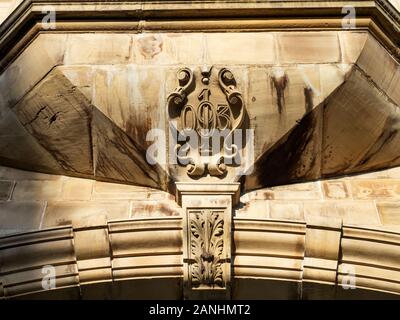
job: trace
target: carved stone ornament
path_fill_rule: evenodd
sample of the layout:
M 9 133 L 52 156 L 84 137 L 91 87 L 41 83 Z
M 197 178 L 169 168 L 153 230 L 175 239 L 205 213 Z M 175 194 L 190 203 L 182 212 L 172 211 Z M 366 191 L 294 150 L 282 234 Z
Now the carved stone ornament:
M 190 274 L 192 288 L 206 288 L 208 289 L 216 287 L 223 288 L 224 284 L 223 270 L 222 266 L 223 262 L 224 242 L 224 211 L 209 209 L 203 210 L 193 210 L 189 211 L 190 231 L 190 246 L 191 256 L 193 260 L 190 265 Z
M 192 177 L 200 177 L 208 174 L 212 176 L 223 176 L 227 170 L 227 165 L 234 165 L 240 155 L 238 146 L 234 136 L 235 130 L 241 128 L 244 119 L 245 111 L 244 101 L 236 86 L 236 82 L 233 73 L 226 68 L 222 68 L 217 72 L 213 72 L 213 67 L 204 67 L 194 71 L 186 67 L 179 70 L 177 74 L 179 85 L 168 97 L 167 106 L 172 130 L 177 140 L 174 146 L 177 159 L 180 165 L 186 166 L 187 174 Z

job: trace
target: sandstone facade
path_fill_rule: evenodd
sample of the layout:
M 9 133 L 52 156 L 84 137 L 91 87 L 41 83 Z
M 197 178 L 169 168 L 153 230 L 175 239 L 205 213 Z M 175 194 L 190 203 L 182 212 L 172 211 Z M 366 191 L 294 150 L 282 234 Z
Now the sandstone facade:
M 234 299 L 399 298 L 400 290 L 400 17 L 398 1 L 271 1 L 223 3 L 214 0 L 206 3 L 179 1 L 69 2 L 26 0 L 0 3 L 0 298 L 107 298 Z M 224 144 L 209 158 L 209 145 L 195 146 L 177 162 L 164 156 L 185 147 L 171 138 L 169 132 L 192 128 L 198 138 L 207 136 L 201 129 L 249 133 L 231 148 L 240 157 L 240 163 L 231 163 Z M 150 163 L 147 153 L 153 144 L 148 132 L 165 132 L 164 146 Z M 43 288 L 43 266 L 55 266 L 56 287 L 49 290 Z M 355 27 L 344 29 L 342 9 L 347 4 L 356 8 Z M 54 28 L 49 28 L 42 17 L 48 5 L 55 9 Z M 354 289 L 346 289 L 350 277 L 355 278 Z

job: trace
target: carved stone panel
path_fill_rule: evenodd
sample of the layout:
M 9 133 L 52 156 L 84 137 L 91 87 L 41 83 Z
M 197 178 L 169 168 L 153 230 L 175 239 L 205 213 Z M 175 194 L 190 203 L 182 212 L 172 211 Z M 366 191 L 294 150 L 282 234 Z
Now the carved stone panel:
M 179 85 L 168 97 L 167 104 L 172 140 L 170 145 L 179 166 L 184 166 L 188 176 L 194 179 L 207 176 L 224 178 L 227 174 L 229 167 L 234 167 L 240 165 L 240 152 L 242 148 L 242 136 L 239 129 L 243 127 L 245 116 L 245 107 L 244 100 L 238 89 L 234 75 L 229 69 L 223 68 L 216 70 L 212 67 L 206 67 L 191 69 L 186 67 L 179 70 L 177 74 Z
M 197 209 L 187 209 L 187 260 L 186 298 L 202 298 L 207 297 L 221 299 L 229 296 L 230 264 L 230 247 L 231 243 L 230 238 L 230 227 L 231 223 L 230 212 L 227 215 L 227 210 L 223 208 L 201 208 Z
M 223 255 L 224 251 L 224 211 L 208 209 L 202 210 L 192 210 L 188 211 L 190 227 L 190 268 L 191 284 L 193 288 L 224 288 L 224 274 L 222 266 L 224 259 Z
M 176 182 L 178 204 L 182 206 L 185 211 L 183 233 L 184 245 L 183 252 L 184 274 L 184 295 L 185 299 L 230 299 L 232 224 L 232 209 L 239 201 L 240 183 L 213 184 L 209 183 L 190 183 Z

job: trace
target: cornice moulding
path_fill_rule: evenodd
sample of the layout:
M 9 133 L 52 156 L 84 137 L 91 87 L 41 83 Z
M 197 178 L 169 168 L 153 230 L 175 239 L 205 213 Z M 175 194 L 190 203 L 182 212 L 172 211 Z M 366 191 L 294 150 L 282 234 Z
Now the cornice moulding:
M 223 3 L 215 1 L 174 1 L 145 1 L 115 2 L 97 1 L 95 5 L 92 1 L 71 1 L 67 4 L 57 0 L 40 1 L 36 0 L 25 0 L 0 26 L 0 59 L 4 60 L 1 64 L 2 68 L 39 33 L 44 32 L 152 32 L 186 32 L 201 31 L 208 32 L 223 31 L 320 30 L 342 30 L 342 6 L 353 6 L 357 9 L 356 24 L 356 30 L 363 30 L 368 29 L 391 51 L 397 56 L 399 55 L 400 30 L 400 13 L 386 0 L 368 1 L 303 1 L 300 6 L 297 2 L 281 1 L 264 1 L 253 3 L 242 1 Z M 57 13 L 56 30 L 47 30 L 43 28 L 41 21 L 46 6 L 53 6 Z

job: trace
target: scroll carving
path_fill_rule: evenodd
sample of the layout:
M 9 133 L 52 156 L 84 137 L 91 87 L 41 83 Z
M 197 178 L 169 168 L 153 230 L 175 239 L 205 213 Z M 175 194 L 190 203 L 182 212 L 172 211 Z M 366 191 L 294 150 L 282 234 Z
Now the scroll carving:
M 184 139 L 177 139 L 175 150 L 179 164 L 186 166 L 187 174 L 192 177 L 200 177 L 208 174 L 212 176 L 223 176 L 227 170 L 227 165 L 232 165 L 239 156 L 239 148 L 234 138 L 235 130 L 239 129 L 243 123 L 245 108 L 243 98 L 236 85 L 236 81 L 232 72 L 226 68 L 219 69 L 217 76 L 213 75 L 213 67 L 204 67 L 195 73 L 188 68 L 181 68 L 177 74 L 179 85 L 168 97 L 167 101 L 169 118 L 171 122 L 171 128 L 177 136 Z M 196 76 L 201 78 L 197 81 Z

